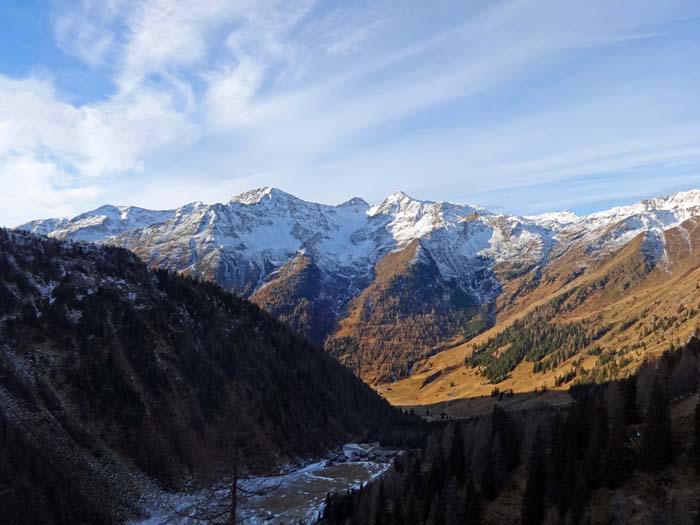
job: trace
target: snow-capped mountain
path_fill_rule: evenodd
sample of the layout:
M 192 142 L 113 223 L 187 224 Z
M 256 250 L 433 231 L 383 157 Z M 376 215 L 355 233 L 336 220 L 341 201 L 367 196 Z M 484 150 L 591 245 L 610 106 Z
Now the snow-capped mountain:
M 341 275 L 351 273 L 371 277 L 373 265 L 388 252 L 405 247 L 413 240 L 420 239 L 424 247 L 435 255 L 444 277 L 459 277 L 465 274 L 464 260 L 489 259 L 499 262 L 516 260 L 534 262 L 546 256 L 554 244 L 553 237 L 558 229 L 537 218 L 530 219 L 494 214 L 482 209 L 465 205 L 415 200 L 399 191 L 371 208 L 363 199 L 355 198 L 337 206 L 309 203 L 275 188 L 260 188 L 234 197 L 229 203 L 208 205 L 196 202 L 174 210 L 152 211 L 129 207 L 104 206 L 71 219 L 53 219 L 33 221 L 17 228 L 60 239 L 126 245 L 154 264 L 183 271 L 201 270 L 203 259 L 223 265 L 217 279 L 225 286 L 243 293 L 251 293 L 264 285 L 269 276 L 300 252 L 310 256 L 321 269 Z
M 242 193 L 224 204 L 191 203 L 174 210 L 151 211 L 138 208 L 105 206 L 70 219 L 35 220 L 18 228 L 56 238 L 114 244 L 131 249 L 151 265 L 214 280 L 229 289 L 248 297 L 319 342 L 349 337 L 355 341 L 337 352 L 357 352 L 358 345 L 374 355 L 377 347 L 391 347 L 396 325 L 431 320 L 437 311 L 460 310 L 462 314 L 417 344 L 421 355 L 461 336 L 463 323 L 477 317 L 485 319 L 479 326 L 492 322 L 497 301 L 507 283 L 521 275 L 536 272 L 579 246 L 586 257 L 576 262 L 585 267 L 621 248 L 639 235 L 644 233 L 648 252 L 662 260 L 664 251 L 662 231 L 680 226 L 686 219 L 700 215 L 700 191 L 696 190 L 583 216 L 564 211 L 525 217 L 493 213 L 477 206 L 416 200 L 399 191 L 373 207 L 358 197 L 336 206 L 307 202 L 275 188 L 266 187 Z M 422 289 L 422 305 L 413 309 L 391 303 L 397 298 L 397 283 Z M 384 327 L 367 341 L 361 338 L 371 320 Z M 384 313 L 376 320 L 376 310 Z
M 700 190 L 687 191 L 666 197 L 649 199 L 629 206 L 623 206 L 581 217 L 568 223 L 564 229 L 563 233 L 577 239 L 584 239 L 590 243 L 593 248 L 598 248 L 602 253 L 607 253 L 621 247 L 642 233 L 648 232 L 662 242 L 660 233 L 666 230 L 677 227 L 687 220 L 700 215 Z
M 112 238 L 122 233 L 165 221 L 173 215 L 173 211 L 155 211 L 129 206 L 117 206 L 105 205 L 95 210 L 81 214 L 71 219 L 64 218 L 35 221 L 19 227 L 19 229 L 26 229 L 38 234 L 46 235 L 61 240 L 68 239 L 76 241 L 101 242 Z

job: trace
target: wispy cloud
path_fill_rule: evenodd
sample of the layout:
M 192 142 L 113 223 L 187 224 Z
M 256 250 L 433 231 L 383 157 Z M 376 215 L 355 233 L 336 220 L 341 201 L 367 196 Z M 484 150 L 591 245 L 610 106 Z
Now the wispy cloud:
M 700 74 L 689 68 L 689 60 L 700 48 L 696 25 L 700 8 L 694 1 L 571 2 L 481 1 L 450 3 L 349 1 L 331 4 L 309 0 L 179 0 L 83 0 L 57 3 L 54 24 L 56 46 L 110 81 L 111 93 L 99 100 L 68 101 L 55 90 L 50 76 L 15 78 L 0 74 L 0 175 L 15 180 L 1 201 L 0 222 L 6 224 L 39 216 L 77 212 L 104 199 L 162 207 L 181 203 L 181 199 L 224 200 L 250 185 L 275 184 L 312 199 L 338 201 L 355 192 L 374 200 L 399 187 L 426 197 L 462 200 L 487 197 L 519 185 L 531 204 L 515 206 L 522 212 L 536 211 L 554 197 L 579 177 L 620 177 L 632 170 L 660 169 L 650 187 L 675 173 L 685 181 L 688 168 L 700 164 L 698 132 Z M 24 180 L 43 188 L 40 199 L 12 210 L 25 185 Z

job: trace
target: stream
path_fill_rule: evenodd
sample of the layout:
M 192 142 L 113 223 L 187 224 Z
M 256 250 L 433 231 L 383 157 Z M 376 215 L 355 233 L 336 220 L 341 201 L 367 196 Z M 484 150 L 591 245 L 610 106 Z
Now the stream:
M 318 459 L 277 476 L 245 481 L 252 487 L 269 487 L 264 493 L 245 502 L 245 506 L 239 514 L 249 524 L 287 525 L 301 522 L 305 524 L 314 523 L 322 511 L 327 493 L 355 489 L 382 476 L 391 466 L 394 458 L 402 452 L 382 449 L 375 444 L 347 444 L 337 451 L 329 453 L 324 459 Z M 130 522 L 134 525 L 153 525 L 198 523 L 180 515 L 197 500 L 197 494 L 162 494 L 152 499 L 147 518 Z

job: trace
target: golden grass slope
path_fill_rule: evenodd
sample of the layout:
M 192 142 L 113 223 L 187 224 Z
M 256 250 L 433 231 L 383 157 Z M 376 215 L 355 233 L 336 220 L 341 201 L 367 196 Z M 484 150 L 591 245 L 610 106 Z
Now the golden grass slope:
M 574 247 L 554 260 L 537 277 L 534 271 L 504 284 L 504 291 L 500 300 L 496 325 L 471 340 L 428 358 L 414 366 L 412 375 L 404 380 L 378 387 L 378 391 L 393 404 L 412 406 L 438 403 L 466 397 L 488 396 L 495 387 L 521 393 L 543 388 L 555 388 L 556 378 L 573 369 L 588 371 L 589 379 L 595 379 L 594 374 L 613 373 L 618 376 L 632 370 L 647 357 L 662 352 L 672 343 L 684 341 L 700 328 L 700 219 L 691 219 L 663 233 L 665 253 L 654 256 L 649 251 L 647 234 L 641 234 L 617 251 L 599 259 L 588 256 L 584 245 Z M 578 322 L 609 329 L 603 336 L 557 367 L 544 373 L 533 373 L 533 362 L 523 361 L 499 385 L 490 384 L 478 369 L 465 366 L 465 359 L 471 355 L 474 349 L 518 320 L 525 318 L 538 308 L 561 300 L 560 311 L 551 323 Z M 611 352 L 615 352 L 616 371 L 600 364 Z M 571 382 L 560 384 L 559 388 L 568 388 Z

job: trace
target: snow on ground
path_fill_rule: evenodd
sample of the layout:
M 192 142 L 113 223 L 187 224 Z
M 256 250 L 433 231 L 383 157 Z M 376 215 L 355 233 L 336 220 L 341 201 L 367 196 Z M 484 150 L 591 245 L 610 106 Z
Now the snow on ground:
M 261 188 L 239 195 L 226 204 L 191 203 L 171 211 L 154 211 L 130 207 L 105 206 L 71 219 L 53 219 L 28 223 L 18 228 L 65 239 L 106 242 L 134 250 L 151 265 L 177 271 L 187 270 L 197 276 L 215 277 L 225 288 L 248 295 L 280 277 L 276 272 L 302 254 L 322 273 L 316 300 L 339 311 L 374 279 L 377 263 L 390 252 L 403 249 L 412 242 L 420 241 L 419 256 L 433 258 L 442 280 L 469 292 L 479 303 L 492 303 L 502 288 L 495 271 L 497 265 L 525 269 L 546 264 L 551 259 L 582 243 L 591 257 L 602 257 L 620 248 L 643 232 L 652 234 L 646 240 L 650 253 L 664 255 L 663 232 L 692 217 L 700 216 L 700 191 L 686 192 L 579 217 L 571 212 L 556 212 L 527 217 L 493 213 L 478 207 L 414 199 L 401 192 L 389 196 L 382 203 L 372 207 L 358 198 L 336 206 L 308 202 L 273 188 Z
M 246 507 L 241 513 L 251 525 L 264 524 L 284 525 L 301 522 L 306 523 L 314 523 L 323 509 L 327 493 L 355 489 L 380 477 L 390 468 L 392 461 L 389 456 L 386 460 L 372 460 L 364 458 L 339 462 L 333 462 L 326 459 L 313 462 L 278 476 L 251 479 L 243 482 L 244 488 L 254 489 L 263 493 L 246 502 Z M 163 493 L 152 495 L 146 503 L 148 518 L 132 521 L 131 525 L 156 525 L 193 523 L 183 517 L 188 509 L 202 500 L 202 495 L 195 493 Z M 348 444 L 343 447 L 343 457 L 354 458 L 376 449 L 365 445 Z

